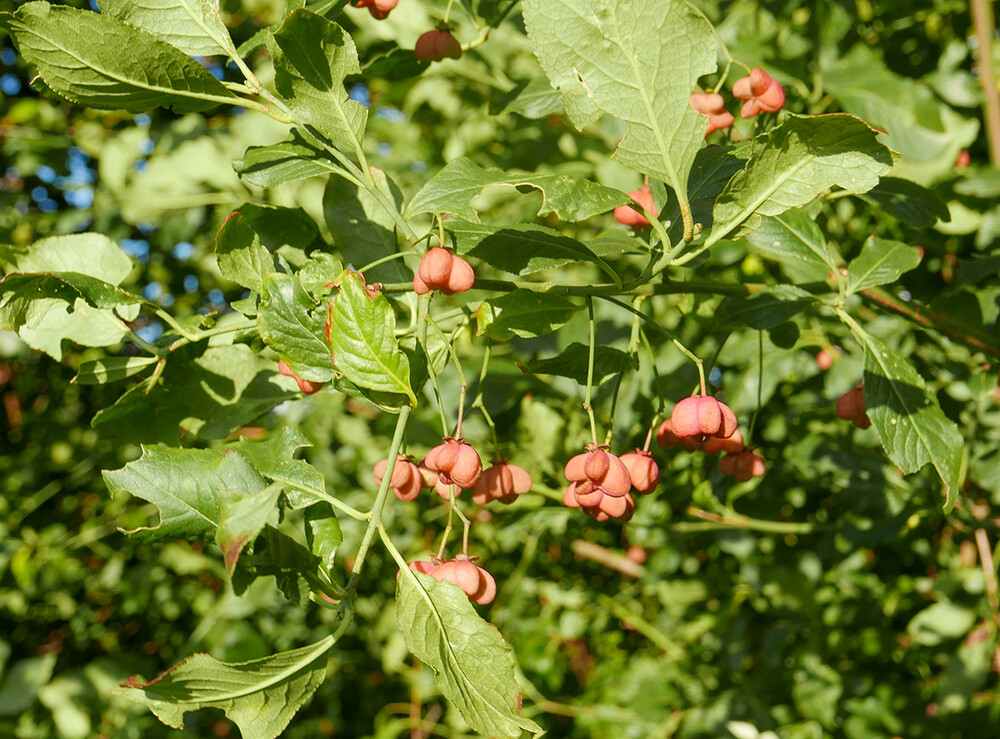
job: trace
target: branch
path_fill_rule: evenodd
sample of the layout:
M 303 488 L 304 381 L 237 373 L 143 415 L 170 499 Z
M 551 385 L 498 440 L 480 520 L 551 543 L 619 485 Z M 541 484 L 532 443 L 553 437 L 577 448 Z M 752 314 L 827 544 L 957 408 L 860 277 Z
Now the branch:
M 994 166 L 1000 166 L 1000 90 L 998 90 L 998 81 L 993 69 L 992 54 L 992 43 L 995 31 L 995 25 L 991 0 L 970 0 L 971 14 L 978 42 L 979 56 L 979 81 L 984 94 L 986 125 L 990 148 L 991 161 Z

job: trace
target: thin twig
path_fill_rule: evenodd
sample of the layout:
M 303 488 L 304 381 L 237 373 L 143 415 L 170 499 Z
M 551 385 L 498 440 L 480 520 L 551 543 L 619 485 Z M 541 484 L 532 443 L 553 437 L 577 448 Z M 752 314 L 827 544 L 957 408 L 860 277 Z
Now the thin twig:
M 995 26 L 991 0 L 971 0 L 970 5 L 972 18 L 978 42 L 979 58 L 979 81 L 984 93 L 986 124 L 990 148 L 991 161 L 994 166 L 1000 166 L 1000 91 L 997 78 L 993 70 L 992 57 L 992 48 Z

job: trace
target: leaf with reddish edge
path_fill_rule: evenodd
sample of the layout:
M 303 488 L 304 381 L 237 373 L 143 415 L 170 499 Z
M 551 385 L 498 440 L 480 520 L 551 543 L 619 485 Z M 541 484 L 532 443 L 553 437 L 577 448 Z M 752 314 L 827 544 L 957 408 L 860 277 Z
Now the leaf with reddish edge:
M 236 723 L 245 739 L 273 739 L 281 734 L 297 710 L 309 699 L 326 677 L 326 654 L 337 640 L 331 635 L 312 645 L 241 663 L 224 663 L 204 653 L 192 655 L 147 683 L 135 674 L 122 684 L 122 694 L 144 704 L 169 726 L 183 729 L 185 713 L 208 707 L 222 709 L 230 720 Z
M 266 481 L 238 452 L 211 450 L 175 449 L 158 447 L 143 447 L 143 455 L 119 470 L 103 472 L 105 482 L 112 493 L 122 490 L 152 503 L 158 508 L 160 520 L 158 524 L 125 532 L 147 540 L 212 537 L 223 516 L 224 507 L 239 496 L 254 497 L 267 487 Z
M 223 503 L 215 538 L 216 544 L 220 547 L 228 573 L 232 576 L 237 561 L 244 547 L 255 539 L 266 524 L 268 519 L 276 508 L 279 497 L 283 488 L 283 483 L 275 482 L 256 495 L 234 499 Z

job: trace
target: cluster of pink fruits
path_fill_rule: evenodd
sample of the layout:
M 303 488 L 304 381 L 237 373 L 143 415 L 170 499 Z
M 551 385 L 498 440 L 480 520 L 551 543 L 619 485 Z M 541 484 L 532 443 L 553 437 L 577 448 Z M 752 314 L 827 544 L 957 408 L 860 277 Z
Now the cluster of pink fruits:
M 775 113 L 783 108 L 785 101 L 785 93 L 781 85 L 760 67 L 754 67 L 747 76 L 736 81 L 733 86 L 733 96 L 743 101 L 740 113 L 743 118 L 749 119 L 762 112 Z M 689 99 L 690 108 L 708 117 L 706 137 L 717 130 L 731 128 L 736 118 L 726 110 L 724 97 L 717 92 L 693 93 Z M 618 222 L 640 231 L 650 226 L 648 218 L 632 206 L 625 205 L 615 208 L 613 215 Z M 658 214 L 649 185 L 647 184 L 631 192 L 627 194 L 656 218 Z
M 442 560 L 434 557 L 431 561 L 421 560 L 408 563 L 408 567 L 413 571 L 430 575 L 440 582 L 450 582 L 458 587 L 474 602 L 481 605 L 486 605 L 492 602 L 496 596 L 497 588 L 493 576 L 483 568 L 476 565 L 468 555 L 459 554 L 452 560 Z
M 782 86 L 760 67 L 754 67 L 747 76 L 736 81 L 733 86 L 733 96 L 743 101 L 740 112 L 741 118 L 748 119 L 754 117 L 762 112 L 775 113 L 783 108 L 785 101 L 785 93 Z M 689 104 L 696 111 L 709 118 L 706 133 L 706 137 L 715 131 L 731 127 L 735 120 L 733 115 L 726 110 L 724 97 L 716 92 L 691 94 Z
M 479 453 L 463 439 L 444 437 L 443 443 L 431 449 L 421 462 L 414 462 L 412 457 L 398 455 L 389 486 L 399 500 L 414 501 L 422 489 L 431 489 L 444 499 L 449 501 L 454 484 L 456 497 L 469 488 L 475 503 L 483 505 L 495 500 L 505 504 L 512 504 L 518 496 L 530 492 L 533 480 L 526 470 L 503 459 L 496 460 L 484 471 Z M 382 460 L 372 469 L 376 484 L 381 484 L 388 466 L 388 460 Z
M 570 484 L 565 491 L 563 501 L 568 506 L 581 509 L 599 521 L 613 519 L 625 522 L 632 517 L 635 505 L 632 493 L 647 494 L 657 487 L 660 477 L 659 466 L 646 449 L 639 449 L 616 457 L 601 445 L 591 444 L 584 453 L 575 456 L 566 464 L 564 473 Z M 709 396 L 694 396 L 678 402 L 670 417 L 661 424 L 656 433 L 657 444 L 663 448 L 677 446 L 690 451 L 698 449 L 707 453 L 725 452 L 725 457 L 720 461 L 719 471 L 740 481 L 762 476 L 766 469 L 763 458 L 755 451 L 746 449 L 733 412 L 728 406 Z

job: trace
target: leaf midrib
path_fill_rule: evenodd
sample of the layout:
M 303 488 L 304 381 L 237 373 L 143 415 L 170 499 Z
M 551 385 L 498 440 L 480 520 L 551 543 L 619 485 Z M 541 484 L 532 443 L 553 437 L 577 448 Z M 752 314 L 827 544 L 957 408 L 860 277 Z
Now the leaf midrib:
M 891 377 L 889 369 L 882 359 L 870 336 L 858 326 L 855 330 L 856 335 L 860 337 L 869 352 L 874 358 L 881 370 L 893 393 L 906 412 L 900 417 L 908 419 L 915 415 L 914 410 L 896 388 L 897 383 Z M 951 497 L 951 485 L 945 470 L 941 468 L 930 444 L 919 425 L 911 420 L 907 420 L 908 424 L 913 430 L 926 455 L 939 474 L 947 490 L 947 497 Z
M 37 29 L 31 27 L 22 20 L 25 31 L 50 44 L 55 48 L 77 62 L 85 69 L 89 69 L 101 75 L 122 85 L 131 86 L 161 95 L 173 96 L 210 101 L 222 104 L 231 104 L 236 97 L 224 97 L 206 93 L 199 94 L 192 91 L 179 90 L 175 88 L 163 88 L 123 78 L 87 61 L 63 46 L 56 40 L 40 33 Z M 72 9 L 59 10 L 57 6 L 49 9 L 49 13 L 57 12 L 61 14 Z M 43 18 L 35 16 L 41 25 L 48 25 Z M 162 43 L 157 38 L 151 35 L 151 41 Z M 135 27 L 138 33 L 147 33 Z M 63 19 L 57 21 L 65 27 Z
M 647 88 L 642 83 L 643 79 L 638 68 L 635 56 L 625 52 L 624 46 L 621 40 L 622 36 L 617 13 L 613 18 L 619 46 L 628 59 L 637 83 L 636 86 L 639 90 L 649 119 L 648 123 L 653 131 L 656 138 L 660 155 L 670 178 L 670 184 L 681 206 L 682 213 L 689 208 L 688 194 L 686 192 L 686 183 L 681 183 L 670 156 L 668 146 L 649 97 Z
M 408 382 L 404 382 L 402 377 L 382 359 L 381 352 L 376 351 L 376 346 L 368 340 L 367 334 L 363 329 L 363 324 L 361 320 L 361 316 L 355 311 L 352 301 L 348 297 L 346 300 L 346 307 L 350 312 L 349 318 L 353 319 L 354 323 L 358 330 L 357 334 L 364 345 L 367 348 L 377 364 L 383 368 L 388 376 L 393 378 L 396 382 L 397 387 L 402 388 L 402 392 L 413 399 L 412 392 L 408 386 Z M 345 335 L 349 335 L 345 330 L 341 332 Z M 396 364 L 401 366 L 401 361 Z
M 482 698 L 482 702 L 507 722 L 511 720 L 483 694 L 476 683 L 467 676 L 450 642 L 445 638 L 440 638 L 439 642 L 447 645 L 447 652 L 451 657 L 451 661 L 461 676 L 464 683 L 472 688 L 475 694 Z M 442 617 L 430 596 L 411 569 L 401 570 L 403 577 L 408 577 L 416 586 L 418 593 L 427 603 L 440 629 L 442 636 L 447 633 Z
M 300 660 L 263 681 L 234 692 L 202 698 L 195 698 L 179 701 L 169 701 L 169 702 L 189 705 L 194 704 L 208 704 L 239 699 L 265 690 L 273 686 L 291 679 L 297 673 L 305 669 L 333 646 L 334 642 L 333 634 L 328 636 L 311 646 L 315 649 L 308 653 L 310 657 L 305 661 Z M 248 662 L 231 664 L 214 660 L 230 669 L 235 669 L 250 663 Z M 153 700 L 162 700 L 154 697 Z M 302 649 L 310 649 L 309 646 Z M 144 688 L 144 693 L 148 690 Z
M 852 293 L 857 292 L 865 287 L 859 287 L 884 264 L 888 261 L 891 256 L 901 248 L 897 245 L 893 245 L 886 251 L 877 257 L 870 269 L 858 275 L 856 279 L 853 280 L 848 290 Z M 866 287 L 873 287 L 883 283 L 877 283 L 873 285 L 867 285 Z M 847 273 L 850 275 L 850 266 Z

